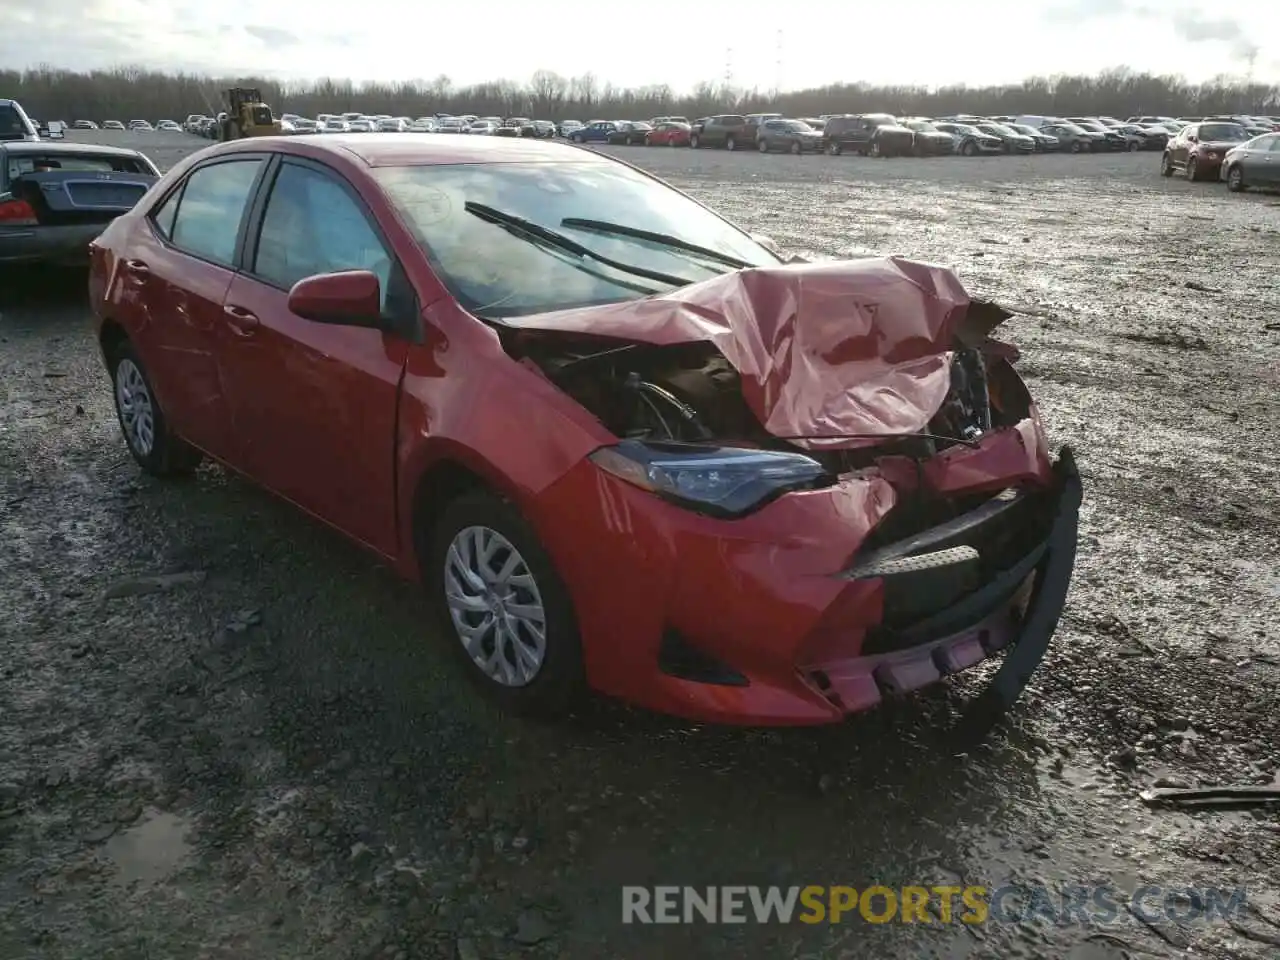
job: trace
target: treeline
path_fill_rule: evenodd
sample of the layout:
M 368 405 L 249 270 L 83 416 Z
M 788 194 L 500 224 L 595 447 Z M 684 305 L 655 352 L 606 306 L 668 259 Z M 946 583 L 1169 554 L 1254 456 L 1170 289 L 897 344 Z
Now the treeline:
M 720 112 L 776 111 L 792 116 L 879 111 L 905 115 L 938 116 L 964 112 L 986 115 L 1022 113 L 1053 115 L 1204 115 L 1224 113 L 1280 115 L 1280 88 L 1225 78 L 1193 85 L 1178 77 L 1141 74 L 1120 67 L 1095 76 L 1032 77 L 1018 84 L 981 87 L 954 86 L 935 88 L 848 83 L 784 93 L 738 89 L 708 82 L 682 93 L 664 85 L 623 89 L 588 74 L 567 77 L 548 70 L 538 70 L 527 83 L 502 80 L 457 87 L 447 76 L 389 84 L 330 79 L 291 84 L 259 78 L 221 78 L 126 67 L 85 73 L 53 68 L 0 72 L 0 96 L 17 98 L 33 117 L 55 120 L 181 120 L 191 113 L 213 114 L 220 108 L 221 90 L 233 86 L 258 87 L 276 111 L 311 116 L 355 110 L 415 117 L 442 112 L 508 116 L 523 115 L 541 119 L 638 119 L 667 114 L 697 117 Z

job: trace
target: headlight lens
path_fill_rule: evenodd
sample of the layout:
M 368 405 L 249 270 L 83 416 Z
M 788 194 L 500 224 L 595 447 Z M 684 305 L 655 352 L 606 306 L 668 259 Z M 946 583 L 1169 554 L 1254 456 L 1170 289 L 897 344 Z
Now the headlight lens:
M 644 443 L 628 440 L 596 451 L 588 458 L 603 470 L 629 483 L 700 512 L 725 518 L 740 516 L 761 506 L 782 492 L 814 487 L 830 481 L 830 474 L 818 461 L 799 453 L 731 447 L 692 446 L 683 444 Z

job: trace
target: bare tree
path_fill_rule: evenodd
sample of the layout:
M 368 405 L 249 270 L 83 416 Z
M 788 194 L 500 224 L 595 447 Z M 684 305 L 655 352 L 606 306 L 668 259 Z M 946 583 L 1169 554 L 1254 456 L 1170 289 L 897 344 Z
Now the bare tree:
M 0 71 L 0 91 L 21 101 L 31 114 L 45 119 L 180 119 L 193 112 L 211 113 L 221 108 L 222 90 L 233 85 L 257 86 L 276 110 L 308 115 L 355 110 L 415 116 L 443 112 L 509 116 L 523 114 L 552 119 L 608 117 L 635 119 L 674 114 L 695 118 L 723 111 L 776 111 L 795 116 L 879 110 L 917 115 L 1032 113 L 1054 115 L 1206 114 L 1229 113 L 1280 115 L 1280 88 L 1225 75 L 1203 84 L 1190 84 L 1182 77 L 1149 75 L 1117 67 L 1094 76 L 1035 76 L 1016 84 L 983 87 L 947 86 L 934 89 L 850 83 L 776 94 L 770 91 L 733 89 L 703 81 L 685 94 L 664 85 L 627 89 L 602 83 L 590 72 L 568 79 L 546 70 L 537 71 L 527 85 L 504 79 L 459 88 L 444 74 L 430 81 L 356 84 L 347 79 L 325 78 L 308 83 L 167 73 L 135 66 L 79 73 L 46 65 L 22 71 Z

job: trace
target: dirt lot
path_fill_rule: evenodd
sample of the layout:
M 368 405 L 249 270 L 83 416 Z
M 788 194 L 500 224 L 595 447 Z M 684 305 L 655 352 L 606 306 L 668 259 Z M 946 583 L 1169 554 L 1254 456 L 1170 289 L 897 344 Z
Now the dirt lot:
M 1135 794 L 1155 781 L 1269 783 L 1280 771 L 1280 201 L 1157 176 L 1158 155 L 888 161 L 651 149 L 618 150 L 786 248 L 817 254 L 895 253 L 953 264 L 970 289 L 1028 307 L 1008 328 L 1055 440 L 1076 445 L 1087 484 L 1080 559 L 1069 607 L 1048 659 L 1010 724 L 981 748 L 959 755 L 938 732 L 966 691 L 904 703 L 829 730 L 778 733 L 695 729 L 604 704 L 572 723 L 546 727 L 505 720 L 472 699 L 427 623 L 422 598 L 340 539 L 217 467 L 175 486 L 142 478 L 119 439 L 106 380 L 90 336 L 81 275 L 41 271 L 0 274 L 0 728 L 0 958 L 28 958 L 626 958 L 1063 957 L 1085 960 L 1138 956 L 1274 957 L 1280 938 L 1280 816 L 1273 812 L 1148 811 Z M 1036 922 L 984 925 L 622 926 L 620 884 L 924 883 L 1247 886 L 1253 911 L 1242 923 L 1144 924 L 1126 913 L 1106 928 Z M 165 166 L 200 142 L 157 134 L 133 138 Z M 153 593 L 152 574 L 181 574 Z

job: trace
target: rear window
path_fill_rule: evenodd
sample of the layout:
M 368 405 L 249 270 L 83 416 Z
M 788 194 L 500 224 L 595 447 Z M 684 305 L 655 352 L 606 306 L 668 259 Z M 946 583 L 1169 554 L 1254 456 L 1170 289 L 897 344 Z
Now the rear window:
M 115 172 L 153 174 L 136 158 L 66 154 L 58 153 L 46 155 L 36 154 L 24 154 L 20 156 L 9 156 L 6 173 L 9 181 L 36 171 L 36 167 L 53 170 L 95 172 Z
M 0 140 L 22 140 L 33 135 L 34 131 L 30 129 L 23 116 L 10 104 L 0 105 Z

